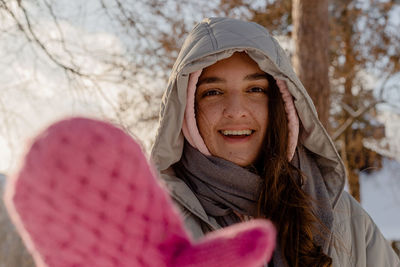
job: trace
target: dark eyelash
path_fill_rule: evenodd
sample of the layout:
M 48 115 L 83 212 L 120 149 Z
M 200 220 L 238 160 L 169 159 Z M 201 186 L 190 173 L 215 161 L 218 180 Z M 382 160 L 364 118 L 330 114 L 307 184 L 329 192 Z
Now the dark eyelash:
M 205 92 L 202 94 L 202 97 L 213 96 L 221 94 L 222 93 L 217 90 L 209 90 Z
M 267 89 L 266 89 L 262 87 L 253 87 L 248 90 L 254 92 L 267 93 Z M 253 91 L 253 89 L 260 89 L 262 90 Z

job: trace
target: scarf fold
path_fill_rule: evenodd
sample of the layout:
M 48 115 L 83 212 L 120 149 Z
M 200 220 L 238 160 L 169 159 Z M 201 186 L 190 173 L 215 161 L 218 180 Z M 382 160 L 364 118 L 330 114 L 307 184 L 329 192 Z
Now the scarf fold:
M 182 178 L 195 194 L 204 208 L 207 214 L 215 217 L 222 227 L 241 221 L 236 214 L 246 215 L 255 217 L 257 214 L 257 202 L 261 191 L 262 181 L 258 175 L 229 161 L 217 157 L 204 155 L 196 149 L 192 147 L 189 143 L 185 142 L 183 154 L 181 160 L 173 166 L 177 175 Z

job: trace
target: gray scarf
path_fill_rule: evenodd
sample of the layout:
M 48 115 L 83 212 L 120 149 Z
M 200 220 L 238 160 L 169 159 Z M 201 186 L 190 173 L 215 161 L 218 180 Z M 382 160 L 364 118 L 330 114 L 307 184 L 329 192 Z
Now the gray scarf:
M 217 157 L 209 156 L 205 156 L 185 141 L 183 154 L 181 160 L 173 166 L 177 175 L 182 178 L 195 194 L 204 208 L 206 213 L 216 218 L 222 227 L 241 221 L 235 213 L 252 216 L 257 216 L 257 202 L 261 191 L 262 181 L 259 176 L 231 162 Z
M 235 212 L 246 215 L 257 216 L 257 201 L 261 192 L 262 180 L 259 176 L 233 163 L 223 159 L 211 156 L 206 156 L 185 142 L 183 154 L 181 160 L 173 166 L 178 177 L 181 177 L 194 193 L 197 197 L 207 213 L 212 216 L 223 226 L 227 226 L 241 221 Z M 325 227 L 320 227 L 320 231 L 324 238 L 317 234 L 315 240 L 316 244 L 322 247 L 326 254 L 329 243 L 330 233 L 332 228 L 333 220 L 333 213 L 329 199 L 327 189 L 320 170 L 314 158 L 313 154 L 302 147 L 298 145 L 292 164 L 301 170 L 306 175 L 306 180 L 303 186 L 303 190 L 311 196 L 314 201 L 314 210 L 317 217 Z M 280 249 L 279 243 L 277 244 L 273 257 L 273 266 L 278 267 L 285 266 Z

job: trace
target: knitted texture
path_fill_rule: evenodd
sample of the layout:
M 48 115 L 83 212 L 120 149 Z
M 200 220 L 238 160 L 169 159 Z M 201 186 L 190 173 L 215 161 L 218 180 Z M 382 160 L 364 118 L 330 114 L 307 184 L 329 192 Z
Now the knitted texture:
M 23 161 L 20 171 L 8 181 L 5 198 L 8 210 L 26 245 L 34 257 L 37 266 L 60 267 L 108 267 L 117 266 L 126 267 L 147 266 L 151 267 L 188 266 L 198 267 L 245 266 L 260 266 L 270 259 L 275 244 L 275 231 L 271 223 L 265 220 L 256 220 L 240 224 L 211 233 L 198 242 L 194 242 L 185 230 L 181 219 L 163 185 L 155 178 L 153 170 L 148 164 L 138 144 L 121 130 L 104 122 L 81 118 L 72 118 L 52 125 L 35 139 Z

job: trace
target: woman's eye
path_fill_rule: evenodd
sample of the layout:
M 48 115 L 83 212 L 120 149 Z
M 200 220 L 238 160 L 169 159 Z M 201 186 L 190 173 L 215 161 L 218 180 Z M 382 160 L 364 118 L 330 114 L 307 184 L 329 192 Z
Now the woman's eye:
M 253 87 L 249 89 L 249 92 L 260 93 L 266 93 L 267 90 L 261 87 Z
M 208 90 L 202 93 L 202 97 L 213 96 L 219 95 L 222 94 L 220 91 L 216 90 Z

